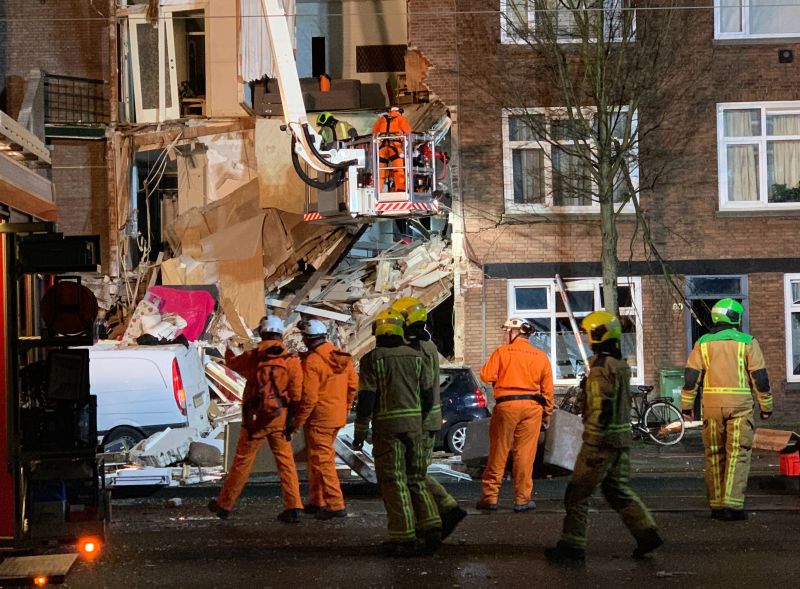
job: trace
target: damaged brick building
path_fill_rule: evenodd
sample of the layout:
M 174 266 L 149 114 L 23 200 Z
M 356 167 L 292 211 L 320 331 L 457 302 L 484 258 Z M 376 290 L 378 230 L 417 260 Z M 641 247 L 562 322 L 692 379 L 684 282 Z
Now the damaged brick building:
M 640 205 L 651 221 L 653 242 L 666 263 L 662 266 L 642 244 L 642 230 L 633 214 L 619 214 L 620 306 L 628 324 L 625 355 L 634 367 L 634 383 L 658 384 L 662 369 L 682 366 L 693 343 L 708 325 L 708 304 L 727 295 L 742 300 L 748 314 L 743 327 L 759 339 L 764 350 L 779 411 L 788 419 L 800 412 L 800 268 L 797 225 L 800 203 L 794 187 L 799 183 L 800 95 L 796 82 L 800 30 L 796 7 L 761 8 L 743 12 L 739 3 L 729 9 L 676 2 L 677 9 L 692 9 L 686 21 L 686 42 L 672 48 L 679 74 L 669 130 L 684 148 L 666 177 L 641 194 Z M 580 368 L 573 337 L 553 279 L 558 272 L 564 279 L 579 316 L 601 306 L 599 217 L 596 201 L 559 201 L 557 196 L 535 196 L 524 179 L 541 160 L 535 152 L 543 148 L 520 132 L 512 107 L 558 107 L 558 93 L 547 78 L 537 78 L 536 56 L 529 45 L 509 35 L 503 23 L 514 22 L 535 31 L 534 1 L 521 0 L 409 0 L 409 42 L 431 61 L 427 85 L 454 112 L 456 198 L 463 223 L 463 249 L 456 251 L 456 325 L 463 324 L 463 333 L 457 341 L 466 362 L 478 367 L 501 340 L 501 324 L 509 314 L 532 319 L 538 329 L 536 344 L 549 353 L 558 385 L 574 384 Z M 526 81 L 527 104 L 503 103 L 493 91 L 516 76 Z M 647 141 L 670 141 L 666 132 L 642 140 L 641 169 L 647 169 Z M 637 24 L 647 24 L 648 11 L 636 15 Z

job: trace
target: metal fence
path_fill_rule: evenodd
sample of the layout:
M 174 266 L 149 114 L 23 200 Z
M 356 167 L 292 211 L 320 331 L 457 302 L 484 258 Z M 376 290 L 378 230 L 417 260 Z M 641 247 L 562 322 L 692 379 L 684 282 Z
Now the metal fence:
M 44 90 L 45 124 L 66 124 L 95 125 L 106 124 L 110 122 L 110 107 L 105 90 L 106 85 L 104 81 L 85 78 L 45 74 L 44 79 Z

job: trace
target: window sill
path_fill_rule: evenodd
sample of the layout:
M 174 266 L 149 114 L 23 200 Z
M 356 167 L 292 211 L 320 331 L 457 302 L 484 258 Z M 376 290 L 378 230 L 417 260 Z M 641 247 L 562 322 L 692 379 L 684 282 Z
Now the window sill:
M 800 40 L 800 33 L 795 35 L 773 36 L 768 37 L 764 36 L 753 36 L 727 37 L 715 38 L 712 44 L 716 46 L 737 45 L 758 45 L 773 44 L 796 43 Z
M 800 382 L 792 382 L 786 381 L 783 385 L 783 393 L 800 393 Z
M 507 202 L 505 211 L 501 218 L 501 222 L 516 220 L 597 220 L 601 217 L 599 209 L 583 210 L 574 208 L 568 209 L 544 208 L 522 208 L 517 205 L 510 206 Z M 622 220 L 630 220 L 635 219 L 635 209 L 632 206 L 621 211 L 618 218 Z
M 748 209 L 723 209 L 715 211 L 715 218 L 757 217 L 800 217 L 800 206 L 797 208 L 770 208 Z

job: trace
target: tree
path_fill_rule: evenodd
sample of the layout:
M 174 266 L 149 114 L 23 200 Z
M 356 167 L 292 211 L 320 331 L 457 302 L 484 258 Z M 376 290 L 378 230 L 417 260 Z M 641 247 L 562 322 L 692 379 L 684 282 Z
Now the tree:
M 509 71 L 490 91 L 501 100 L 513 120 L 509 130 L 540 146 L 540 158 L 550 166 L 532 164 L 533 171 L 525 178 L 515 178 L 526 197 L 561 206 L 595 201 L 599 206 L 603 292 L 606 309 L 618 315 L 617 284 L 620 263 L 618 255 L 618 220 L 621 213 L 633 210 L 638 224 L 635 233 L 642 240 L 647 256 L 658 260 L 667 279 L 671 276 L 653 240 L 649 219 L 641 205 L 640 194 L 650 192 L 674 163 L 682 146 L 679 133 L 666 142 L 663 133 L 669 117 L 680 117 L 691 89 L 690 79 L 698 74 L 689 63 L 678 61 L 685 52 L 678 51 L 686 41 L 689 13 L 674 0 L 504 0 L 501 24 L 502 34 L 528 52 L 529 59 L 521 60 L 527 71 Z M 531 111 L 532 105 L 543 105 Z

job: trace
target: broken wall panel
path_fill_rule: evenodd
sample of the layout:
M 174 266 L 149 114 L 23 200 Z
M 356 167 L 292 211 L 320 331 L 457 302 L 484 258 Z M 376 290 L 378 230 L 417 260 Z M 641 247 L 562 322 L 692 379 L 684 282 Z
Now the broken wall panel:
M 294 170 L 291 158 L 291 140 L 289 135 L 280 129 L 284 122 L 276 119 L 258 119 L 256 123 L 255 136 L 255 156 L 261 196 L 260 205 L 264 208 L 272 207 L 285 211 L 300 214 L 304 213 L 306 186 Z

